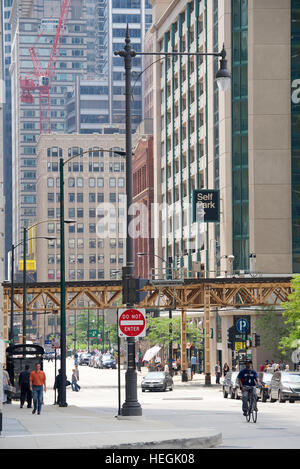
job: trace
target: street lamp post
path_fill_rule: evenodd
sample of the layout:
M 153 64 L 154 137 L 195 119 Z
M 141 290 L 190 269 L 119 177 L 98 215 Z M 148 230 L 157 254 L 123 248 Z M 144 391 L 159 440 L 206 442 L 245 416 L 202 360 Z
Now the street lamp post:
M 129 209 L 132 203 L 132 154 L 131 111 L 131 77 L 132 59 L 137 55 L 146 55 L 166 57 L 171 56 L 209 56 L 220 57 L 220 67 L 217 73 L 216 78 L 219 89 L 224 91 L 228 88 L 230 81 L 230 74 L 227 68 L 226 52 L 223 45 L 221 53 L 179 52 L 148 52 L 137 52 L 131 48 L 131 44 L 128 23 L 127 25 L 124 50 L 115 51 L 114 55 L 124 58 L 125 78 L 126 119 L 126 183 L 127 205 L 127 242 L 126 265 L 127 274 L 129 278 L 133 278 L 133 240 L 128 234 L 128 228 L 132 218 Z M 128 364 L 126 376 L 126 399 L 122 409 L 122 415 L 141 415 L 142 411 L 141 407 L 137 400 L 137 380 L 134 359 L 134 339 L 128 338 Z
M 60 346 L 61 350 L 61 372 L 62 376 L 61 387 L 62 385 L 61 394 L 61 400 L 60 407 L 67 407 L 66 396 L 66 304 L 65 271 L 65 232 L 64 227 L 65 223 L 74 223 L 74 221 L 68 221 L 64 219 L 64 166 L 71 160 L 76 157 L 81 156 L 94 150 L 88 150 L 75 155 L 65 160 L 61 156 L 59 162 L 60 184 L 60 242 L 61 262 L 60 285 L 61 311 L 60 325 L 61 327 Z M 121 156 L 125 156 L 124 152 L 120 150 L 113 150 L 113 152 Z M 108 152 L 111 150 L 103 150 L 102 151 Z
M 11 310 L 10 325 L 9 340 L 11 346 L 14 342 L 14 273 L 15 253 L 15 249 L 19 246 L 24 244 L 24 240 L 27 242 L 27 237 L 25 232 L 27 228 L 24 228 L 24 239 L 23 241 L 16 245 L 12 244 L 11 251 L 12 254 L 11 259 Z M 22 340 L 23 344 L 26 344 L 26 317 L 27 295 L 26 267 L 26 248 L 25 246 L 23 257 L 23 311 Z M 33 237 L 28 240 L 29 241 L 33 239 L 42 239 L 51 240 L 55 238 L 51 237 Z

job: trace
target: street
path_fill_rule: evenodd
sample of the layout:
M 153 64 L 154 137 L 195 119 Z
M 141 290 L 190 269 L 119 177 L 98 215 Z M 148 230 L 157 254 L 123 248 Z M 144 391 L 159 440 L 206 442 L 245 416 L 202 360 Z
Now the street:
M 174 376 L 174 391 L 160 392 L 148 392 L 142 393 L 140 386 L 141 381 L 146 372 L 145 367 L 142 372 L 138 374 L 138 399 L 142 407 L 144 416 L 152 421 L 165 420 L 175 427 L 180 427 L 192 430 L 199 428 L 213 429 L 222 433 L 223 442 L 219 449 L 259 449 L 263 448 L 274 449 L 282 448 L 287 449 L 300 448 L 300 402 L 290 403 L 269 402 L 265 403 L 258 402 L 258 420 L 256 424 L 246 422 L 241 410 L 241 400 L 224 399 L 221 391 L 222 387 L 215 386 L 215 376 L 212 377 L 212 388 L 203 387 L 204 375 L 196 375 L 195 380 L 187 383 L 182 383 L 179 376 Z M 70 385 L 67 389 L 67 401 L 69 405 L 80 407 L 87 407 L 95 413 L 105 412 L 113 417 L 118 413 L 118 370 L 104 370 L 96 369 L 86 366 L 79 366 L 80 392 L 73 392 Z M 54 363 L 45 363 L 44 367 L 47 377 L 47 392 L 44 399 L 46 405 L 51 405 L 54 401 L 53 385 L 54 381 Z M 121 406 L 125 399 L 125 371 L 121 370 Z M 72 359 L 67 359 L 67 377 L 70 381 L 73 363 Z

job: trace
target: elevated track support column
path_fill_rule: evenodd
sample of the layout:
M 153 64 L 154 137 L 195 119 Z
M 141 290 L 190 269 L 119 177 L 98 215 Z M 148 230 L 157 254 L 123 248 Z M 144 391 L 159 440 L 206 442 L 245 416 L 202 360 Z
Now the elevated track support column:
M 181 313 L 181 362 L 182 378 L 182 382 L 186 382 L 188 381 L 187 368 L 188 370 L 186 347 L 187 343 L 186 326 L 186 311 L 183 309 Z
M 205 385 L 210 386 L 211 384 L 211 370 L 210 337 L 210 290 L 209 286 L 204 286 L 204 323 L 205 335 L 204 339 L 205 369 Z

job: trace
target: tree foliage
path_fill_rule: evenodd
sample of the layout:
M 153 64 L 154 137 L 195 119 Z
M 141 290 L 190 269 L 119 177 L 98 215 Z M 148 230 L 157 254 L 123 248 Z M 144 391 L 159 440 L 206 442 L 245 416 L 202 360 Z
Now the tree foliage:
M 159 344 L 163 347 L 166 347 L 170 341 L 178 343 L 182 342 L 181 341 L 181 319 L 180 317 L 169 319 L 171 318 L 163 318 L 160 317 L 156 318 L 147 318 L 147 324 L 146 322 L 147 332 L 147 338 L 151 343 L 153 345 Z M 202 340 L 203 336 L 198 328 L 195 323 L 187 322 L 187 342 L 199 342 Z M 170 325 L 172 326 L 170 331 Z
M 264 307 L 259 313 L 259 318 L 255 321 L 255 325 L 260 334 L 261 338 L 261 344 L 265 351 L 271 351 L 271 359 L 278 359 L 282 360 L 286 352 L 279 346 L 280 341 L 286 332 L 287 328 L 281 315 L 276 310 L 273 306 L 269 307 Z
M 283 313 L 284 321 L 287 327 L 286 332 L 280 341 L 280 347 L 283 349 L 295 349 L 300 347 L 300 274 L 295 274 L 291 281 L 292 292 L 289 296 L 287 302 L 282 303 L 282 306 L 285 311 Z

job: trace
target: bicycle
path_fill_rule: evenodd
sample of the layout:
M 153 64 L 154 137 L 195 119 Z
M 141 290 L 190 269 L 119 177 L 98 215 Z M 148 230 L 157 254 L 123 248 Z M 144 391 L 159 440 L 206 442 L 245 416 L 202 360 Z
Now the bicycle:
M 248 400 L 247 402 L 248 406 L 246 416 L 246 421 L 249 422 L 250 422 L 252 416 L 252 419 L 255 424 L 257 420 L 257 401 L 256 397 L 253 392 L 253 387 L 249 387 L 247 388 L 248 394 Z

